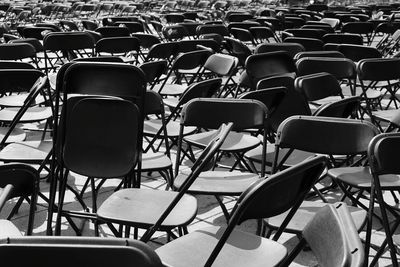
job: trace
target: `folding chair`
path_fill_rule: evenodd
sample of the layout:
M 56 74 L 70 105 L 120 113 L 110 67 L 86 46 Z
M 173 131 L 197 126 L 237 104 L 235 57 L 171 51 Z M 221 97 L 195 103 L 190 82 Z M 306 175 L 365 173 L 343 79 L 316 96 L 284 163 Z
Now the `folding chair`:
M 154 148 L 154 144 L 158 139 L 162 139 L 163 130 L 166 130 L 166 134 L 170 142 L 169 146 L 177 145 L 177 140 L 179 136 L 179 132 L 180 126 L 177 120 L 181 111 L 183 106 L 188 102 L 193 99 L 201 97 L 210 98 L 216 95 L 221 85 L 221 79 L 216 78 L 212 79 L 206 80 L 200 82 L 194 83 L 188 87 L 184 93 L 178 98 L 167 98 L 163 99 L 164 104 L 170 108 L 170 113 L 163 123 L 163 119 L 152 119 L 144 121 L 144 134 L 152 137 L 145 152 L 151 147 L 154 151 L 158 151 L 161 144 L 156 148 Z M 192 133 L 197 129 L 194 127 L 185 127 L 182 135 L 187 135 Z
M 386 237 L 373 259 L 370 266 L 373 266 L 382 255 L 386 246 L 388 245 L 393 266 L 398 266 L 397 250 L 393 242 L 399 238 L 394 234 L 400 222 L 398 213 L 398 209 L 387 204 L 383 195 L 383 191 L 388 190 L 392 191 L 394 190 L 398 191 L 400 188 L 398 174 L 400 173 L 396 157 L 395 156 L 399 148 L 400 142 L 400 137 L 398 133 L 391 133 L 387 134 L 381 134 L 372 139 L 368 148 L 368 154 L 370 166 L 370 173 L 364 173 L 362 179 L 369 178 L 368 182 L 362 186 L 370 188 L 370 201 L 368 213 L 368 223 L 365 250 L 367 256 L 369 252 L 372 230 L 372 220 L 375 207 L 374 208 L 375 201 L 378 202 L 382 218 L 381 222 L 385 232 Z M 394 215 L 395 219 L 392 225 L 389 224 L 388 212 Z
M 284 121 L 278 128 L 274 161 L 272 169 L 273 173 L 285 168 L 285 162 L 294 151 L 299 150 L 317 154 L 321 154 L 329 156 L 329 165 L 328 173 L 340 166 L 355 166 L 362 163 L 369 141 L 377 132 L 375 127 L 370 123 L 362 121 L 338 118 L 299 116 L 292 116 Z M 292 233 L 301 234 L 306 225 L 319 209 L 328 203 L 322 193 L 332 187 L 327 187 L 319 190 L 314 187 L 314 192 L 323 202 L 311 201 L 304 201 L 292 220 L 284 230 Z M 366 211 L 357 207 L 351 207 L 351 213 L 357 229 L 361 230 L 364 225 L 366 217 Z M 269 235 L 273 229 L 278 229 L 284 219 L 284 215 L 279 215 L 263 221 L 269 229 L 270 227 Z M 317 180 L 319 181 L 327 177 L 324 175 Z M 359 207 L 366 208 L 361 203 Z M 361 158 L 357 158 L 356 155 L 361 155 Z M 301 138 L 306 135 L 308 138 Z
M 255 89 L 258 82 L 262 79 L 278 75 L 289 73 L 295 75 L 296 71 L 296 67 L 294 61 L 288 53 L 280 51 L 276 52 L 272 52 L 259 54 L 255 54 L 248 57 L 246 61 L 246 73 L 250 81 L 251 89 Z
M 218 97 L 224 96 L 225 97 L 229 95 L 229 94 L 233 94 L 233 91 L 236 87 L 236 83 L 233 77 L 237 73 L 238 60 L 237 58 L 229 55 L 221 54 L 211 54 L 203 66 L 204 70 L 200 77 L 211 76 L 221 77 L 223 80 L 223 84 L 220 90 L 219 89 Z M 204 73 L 207 71 L 212 73 Z
M 232 166 L 228 166 L 229 171 L 214 171 L 217 160 L 214 161 L 213 170 L 205 172 L 199 176 L 188 191 L 192 193 L 211 195 L 215 196 L 227 219 L 229 218 L 229 214 L 221 200 L 220 197 L 226 195 L 238 196 L 253 182 L 259 179 L 259 175 L 248 172 L 254 170 L 246 164 L 243 158 L 244 153 L 260 145 L 261 141 L 256 137 L 242 133 L 247 129 L 256 129 L 259 131 L 263 131 L 265 125 L 266 109 L 265 105 L 259 101 L 244 99 L 216 99 L 198 98 L 192 100 L 185 105 L 182 111 L 177 154 L 176 158 L 174 188 L 180 188 L 187 177 L 187 171 L 184 170 L 180 171 L 181 158 L 182 154 L 191 156 L 188 158 L 194 161 L 193 147 L 203 148 L 215 135 L 215 130 L 221 122 L 230 121 L 234 123 L 234 132 L 230 133 L 226 141 L 219 150 L 217 158 L 221 157 L 221 153 L 229 153 L 233 155 L 236 160 Z M 199 129 L 208 129 L 208 131 L 204 131 L 197 133 L 183 136 L 184 127 L 193 126 Z M 247 172 L 238 172 L 234 170 L 239 166 Z M 266 141 L 266 133 L 262 132 L 264 145 Z M 183 143 L 184 141 L 188 146 L 187 150 L 184 150 Z M 261 167 L 261 177 L 265 174 Z M 224 113 L 219 111 L 224 109 Z M 205 115 L 212 114 L 212 116 Z
M 244 266 L 257 266 L 261 265 L 272 266 L 278 266 L 286 256 L 287 252 L 286 248 L 275 241 L 279 238 L 281 231 L 271 240 L 237 230 L 234 230 L 235 226 L 249 219 L 256 219 L 269 217 L 290 210 L 289 214 L 281 226 L 283 230 L 325 167 L 325 157 L 316 157 L 279 173 L 266 179 L 259 180 L 253 184 L 241 195 L 231 213 L 230 220 L 227 227 L 211 227 L 199 230 L 177 239 L 157 249 L 156 253 L 160 256 L 164 264 L 176 266 Z
M 160 86 L 156 86 L 152 89 L 159 93 L 163 96 L 179 96 L 185 91 L 187 86 L 183 85 L 182 82 L 186 82 L 187 85 L 189 85 L 195 81 L 198 77 L 202 70 L 204 64 L 211 53 L 206 50 L 197 50 L 199 51 L 194 51 L 180 54 L 176 57 L 171 66 L 163 82 Z M 184 71 L 192 70 L 195 69 L 191 77 L 186 77 L 189 75 L 185 75 Z M 168 82 L 169 79 L 172 78 L 172 74 L 176 75 L 175 76 L 172 81 Z
M 227 37 L 225 37 L 226 47 L 230 54 L 233 56 L 237 57 L 239 61 L 239 65 L 244 68 L 247 57 L 251 55 L 253 53 L 252 52 L 245 44 L 238 40 L 233 38 Z
M 136 148 L 142 148 L 142 141 L 143 125 L 141 121 L 143 120 L 144 100 L 146 81 L 143 72 L 138 68 L 128 64 L 107 63 L 101 62 L 76 62 L 65 66 L 59 71 L 58 76 L 58 88 L 57 92 L 63 95 L 62 99 L 67 100 L 69 94 L 82 94 L 87 95 L 110 96 L 126 99 L 135 104 L 140 112 L 140 117 L 135 130 L 135 136 L 138 135 Z M 63 210 L 63 200 L 67 179 L 68 171 L 63 171 L 63 161 L 57 157 L 58 159 L 58 171 L 53 174 L 51 188 L 52 193 L 50 202 L 49 213 L 49 221 L 51 222 L 57 182 L 57 176 L 61 179 L 59 192 L 60 192 L 57 218 L 56 233 L 60 234 L 60 218 L 69 212 Z M 138 156 L 132 164 L 137 163 L 137 168 L 136 179 L 131 183 L 136 186 L 140 184 L 141 162 L 141 153 L 135 152 Z M 58 127 L 55 127 L 53 141 L 58 149 L 63 148 L 64 140 L 59 138 Z M 107 171 L 102 174 L 88 177 L 101 177 L 108 178 Z M 65 129 L 66 118 L 62 121 L 60 120 L 61 130 Z M 64 103 L 64 115 L 68 117 L 67 106 Z M 88 143 L 90 145 L 91 136 L 85 136 L 79 135 L 76 137 L 89 138 Z M 111 129 L 102 123 L 97 126 Z M 79 168 L 83 168 L 86 161 L 82 161 L 82 165 L 78 165 Z M 79 202 L 86 210 L 86 204 L 82 201 Z M 90 114 L 97 114 L 94 110 L 89 109 Z M 96 171 L 96 168 L 92 169 L 88 168 L 87 172 Z M 90 162 L 96 163 L 95 158 L 90 158 Z M 75 231 L 79 232 L 75 225 L 71 224 Z M 55 110 L 57 111 L 60 103 L 56 103 Z M 122 122 L 116 118 L 114 124 Z M 79 194 L 73 192 L 77 197 L 81 201 Z M 93 189 L 92 193 L 95 198 L 95 192 Z M 101 158 L 102 154 L 95 154 Z M 118 112 L 109 115 L 118 115 Z M 86 129 L 93 132 L 95 129 Z M 85 153 L 78 155 L 84 157 Z M 59 94 L 56 99 L 61 99 Z M 89 115 L 81 116 L 82 119 Z M 111 164 L 116 161 L 110 161 Z M 99 122 L 94 120 L 93 123 Z M 88 214 L 84 213 L 84 217 Z M 73 163 L 78 163 L 74 160 Z M 95 178 L 92 178 L 93 183 Z M 109 171 L 113 170 L 111 167 Z M 58 153 L 57 155 L 63 155 Z M 73 153 L 68 155 L 74 155 Z
M 115 235 L 121 236 L 121 232 L 116 231 L 111 223 L 116 223 L 134 227 L 147 228 L 147 230 L 140 239 L 145 242 L 149 241 L 154 232 L 158 230 L 164 230 L 168 232 L 171 237 L 175 235 L 170 231 L 175 228 L 180 228 L 179 233 L 187 233 L 186 227 L 195 217 L 197 210 L 197 202 L 194 197 L 186 194 L 187 190 L 210 162 L 218 149 L 222 144 L 226 138 L 232 126 L 232 123 L 221 126 L 216 136 L 209 143 L 196 163 L 179 192 L 157 190 L 135 189 L 124 189 L 116 192 L 103 202 L 97 213 L 98 218 L 107 223 Z M 142 210 L 138 214 L 137 210 Z M 124 233 L 128 235 L 129 231 Z
M 344 98 L 340 85 L 336 77 L 331 74 L 323 72 L 312 74 L 297 77 L 295 81 L 295 89 L 301 93 L 310 104 L 317 107 L 322 105 L 336 101 Z
M 42 72 L 36 70 L 26 69 L 4 69 L 0 71 L 0 82 L 4 96 L 0 98 L 0 105 L 3 109 L 0 112 L 0 121 L 5 127 L 1 131 L 1 136 L 0 147 L 4 148 L 6 143 L 15 142 L 20 142 L 25 140 L 26 135 L 21 128 L 16 126 L 19 123 L 29 123 L 46 121 L 42 138 L 43 139 L 48 126 L 52 124 L 51 120 L 53 115 L 51 102 L 49 105 L 51 97 L 48 87 L 47 78 Z

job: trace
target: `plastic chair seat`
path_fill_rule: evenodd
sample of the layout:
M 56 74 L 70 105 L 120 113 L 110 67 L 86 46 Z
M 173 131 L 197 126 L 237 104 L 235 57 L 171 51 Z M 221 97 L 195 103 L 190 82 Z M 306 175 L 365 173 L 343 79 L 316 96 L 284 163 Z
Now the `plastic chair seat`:
M 207 171 L 201 173 L 194 183 L 193 183 L 189 189 L 189 191 L 194 193 L 209 194 L 237 195 L 241 194 L 243 192 L 254 182 L 260 179 L 257 174 L 249 173 L 222 171 Z M 180 172 L 174 180 L 174 187 L 179 189 L 186 179 L 191 170 L 187 169 Z
M 162 95 L 166 95 L 177 96 L 182 94 L 187 88 L 187 86 L 186 85 L 176 84 L 165 84 L 161 90 L 160 93 Z M 161 86 L 157 85 L 153 88 L 153 90 L 158 92 L 160 87 Z
M 9 136 L 6 141 L 6 143 L 20 142 L 25 140 L 26 138 L 26 134 L 21 128 L 17 127 L 13 129 L 13 130 Z M 2 140 L 9 129 L 8 127 L 0 127 L 0 140 Z
M 399 110 L 395 109 L 391 109 L 393 110 L 381 110 L 373 112 L 372 113 L 373 117 L 382 121 L 390 122 L 394 122 L 394 121 L 399 115 Z
M 369 167 L 345 167 L 343 168 L 335 168 L 328 170 L 328 175 L 333 178 L 355 187 L 360 188 L 370 188 L 371 186 L 372 176 Z M 393 189 L 394 188 L 400 188 L 400 175 L 380 175 L 380 181 L 382 189 L 389 188 Z
M 24 141 L 26 142 L 11 143 L 4 147 L 0 152 L 0 160 L 5 161 L 33 162 L 38 162 L 38 161 L 42 162 L 47 157 L 53 146 L 52 141 Z
M 254 148 L 261 144 L 261 141 L 257 138 L 253 136 L 245 134 L 234 132 L 230 132 L 227 137 L 220 149 L 221 151 L 230 152 L 240 152 L 249 150 Z M 190 135 L 184 137 L 184 140 L 189 143 L 199 147 L 205 147 L 212 138 L 214 138 L 216 131 L 209 131 Z
M 153 119 L 149 120 L 144 121 L 144 135 L 156 135 L 162 126 L 162 121 L 157 119 Z M 171 121 L 167 123 L 167 132 L 168 136 L 173 137 L 178 137 L 179 135 L 179 130 L 180 126 L 179 122 L 175 121 Z M 186 135 L 192 133 L 196 130 L 196 127 L 184 127 L 184 135 Z
M 277 266 L 287 254 L 287 249 L 282 245 L 274 241 L 237 230 L 233 230 L 216 259 L 212 266 L 244 266 L 248 267 L 259 266 Z M 183 267 L 189 266 L 196 267 L 204 266 L 206 261 L 225 229 L 225 227 L 207 227 L 207 228 L 196 231 L 170 242 L 156 250 L 163 263 L 168 266 Z
M 150 152 L 148 153 L 143 153 L 142 156 L 142 162 L 141 171 L 148 171 L 150 170 L 155 171 L 165 169 L 171 167 L 172 165 L 171 159 L 166 155 L 163 153 L 154 153 Z
M 174 108 L 178 106 L 179 102 L 179 98 L 175 97 L 167 97 L 169 98 L 164 98 L 163 101 L 164 105 L 168 106 L 169 107 Z
M 297 164 L 301 162 L 310 157 L 316 156 L 315 155 L 315 153 L 312 153 L 298 150 L 294 150 L 285 162 L 284 166 L 292 166 Z M 262 147 L 260 146 L 245 153 L 244 157 L 252 161 L 259 163 L 261 163 L 262 157 Z M 276 148 L 274 144 L 267 144 L 266 162 L 272 164 L 273 160 L 274 162 L 275 148 Z M 288 151 L 290 150 L 288 149 L 280 149 L 280 152 L 278 156 L 278 161 L 280 162 Z
M 21 237 L 22 235 L 18 228 L 10 221 L 8 220 L 0 220 L 0 239 L 11 237 Z
M 158 190 L 129 188 L 117 191 L 104 201 L 98 210 L 97 214 L 100 219 L 104 219 L 109 222 L 121 223 L 127 225 L 146 228 L 151 226 L 157 221 L 159 217 L 178 193 L 178 192 Z M 175 208 L 171 212 L 162 224 L 162 229 L 168 229 L 189 224 L 195 217 L 197 213 L 197 199 L 189 195 L 184 195 Z
M 307 224 L 312 220 L 315 215 L 320 209 L 328 204 L 328 203 L 309 201 L 303 201 L 303 202 L 289 223 L 285 230 L 286 231 L 294 233 L 301 233 L 304 229 Z M 356 227 L 359 231 L 363 226 L 366 219 L 367 212 L 360 208 L 349 206 L 349 210 Z M 288 211 L 277 216 L 272 217 L 264 220 L 270 226 L 274 228 L 278 229 L 287 215 Z
M 8 96 L 4 96 L 0 98 L 0 106 L 7 107 L 20 107 L 24 105 L 24 101 L 25 101 L 28 95 L 28 93 L 23 93 L 21 94 L 15 94 Z M 36 97 L 33 103 L 33 105 L 36 105 L 41 104 L 45 102 L 45 99 L 43 98 L 44 97 L 40 95 Z
M 33 122 L 43 120 L 45 120 L 51 117 L 52 117 L 52 111 L 50 107 L 32 107 L 27 110 L 23 115 L 19 122 Z M 0 121 L 8 122 L 12 121 L 19 110 L 19 108 L 8 108 L 6 109 L 0 110 Z

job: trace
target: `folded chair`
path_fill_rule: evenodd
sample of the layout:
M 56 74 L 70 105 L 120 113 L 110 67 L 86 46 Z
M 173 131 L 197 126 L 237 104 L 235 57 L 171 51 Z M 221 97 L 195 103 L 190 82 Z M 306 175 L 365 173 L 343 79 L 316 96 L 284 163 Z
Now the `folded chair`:
M 302 233 L 303 237 L 300 242 L 283 263 L 284 266 L 288 265 L 301 249 L 308 245 L 317 259 L 319 266 L 349 266 L 360 267 L 365 265 L 365 258 L 364 249 L 348 208 L 346 204 L 340 202 L 335 204 L 329 204 L 319 210 L 315 215 L 311 221 L 307 224 Z
M 278 266 L 288 252 L 284 246 L 276 242 L 280 235 L 281 231 L 271 240 L 237 230 L 234 230 L 235 226 L 249 219 L 268 218 L 289 210 L 289 214 L 281 226 L 283 230 L 325 167 L 325 158 L 320 156 L 309 160 L 279 173 L 266 179 L 262 179 L 254 183 L 242 193 L 231 213 L 229 222 L 226 227 L 211 227 L 199 230 L 177 239 L 155 250 L 164 264 L 175 266 L 228 266 Z
M 140 119 L 135 130 L 135 135 L 138 134 L 137 144 L 136 148 L 140 148 L 135 160 L 137 167 L 136 179 L 131 183 L 136 186 L 139 185 L 141 169 L 141 155 L 143 126 L 143 117 L 145 88 L 146 84 L 144 73 L 138 68 L 128 64 L 109 63 L 99 62 L 77 62 L 65 66 L 58 72 L 58 85 L 63 87 L 58 87 L 57 93 L 64 96 L 61 98 L 67 101 L 69 94 L 78 94 L 119 97 L 127 100 L 133 103 L 138 107 Z M 68 172 L 63 170 L 64 161 L 59 158 L 60 153 L 55 154 L 58 166 L 58 170 L 52 178 L 52 187 L 51 204 L 49 208 L 49 217 L 51 218 L 53 210 L 54 200 L 57 183 L 57 177 L 61 178 L 59 193 L 58 213 L 56 230 L 59 234 L 61 216 L 69 213 L 63 210 L 63 198 L 67 184 Z M 60 139 L 58 135 L 63 136 L 58 133 L 58 128 L 65 130 L 66 119 L 63 120 L 59 127 L 55 127 L 55 132 L 53 138 L 57 149 L 61 149 L 63 146 L 64 139 Z M 98 176 L 86 175 L 92 179 L 94 187 L 94 177 L 107 178 L 119 176 L 107 176 L 107 171 Z M 65 116 L 69 115 L 67 106 L 65 103 L 63 106 Z M 81 200 L 80 195 L 76 195 L 85 210 L 87 205 Z M 78 135 L 83 138 L 89 138 L 89 141 L 96 141 L 88 136 Z M 55 109 L 58 110 L 60 103 L 56 103 Z M 90 162 L 96 163 L 95 158 L 91 158 Z M 96 190 L 92 190 L 93 197 L 95 197 Z M 89 169 L 85 170 L 90 174 L 93 169 Z M 116 119 L 114 123 L 120 123 L 121 121 Z M 100 126 L 107 128 L 105 124 L 101 124 Z M 116 116 L 119 113 L 109 113 Z M 102 154 L 95 154 L 101 158 Z M 79 229 L 74 228 L 74 230 L 79 232 Z M 83 153 L 78 155 L 85 156 Z M 60 99 L 59 95 L 56 99 Z M 110 163 L 116 162 L 112 160 Z M 79 166 L 83 168 L 86 166 Z M 113 170 L 111 167 L 109 171 Z

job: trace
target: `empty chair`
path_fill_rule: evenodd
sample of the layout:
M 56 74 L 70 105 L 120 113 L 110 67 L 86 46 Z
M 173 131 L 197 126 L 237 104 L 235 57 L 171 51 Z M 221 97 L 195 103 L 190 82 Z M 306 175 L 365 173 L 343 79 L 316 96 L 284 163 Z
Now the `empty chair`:
M 246 266 L 277 266 L 284 258 L 287 252 L 285 247 L 273 241 L 234 229 L 236 225 L 248 219 L 263 218 L 273 216 L 288 210 L 295 211 L 322 171 L 325 166 L 325 159 L 321 157 L 316 157 L 268 178 L 252 184 L 239 198 L 231 214 L 231 218 L 227 227 L 211 227 L 199 230 L 173 241 L 155 250 L 165 264 L 176 266 Z M 279 233 L 274 237 L 274 241 L 279 238 Z M 261 206 L 260 203 L 268 203 Z
M 337 51 L 306 51 L 304 52 L 300 52 L 296 54 L 294 58 L 296 61 L 302 58 L 309 57 L 317 57 L 321 58 L 325 57 L 332 58 L 343 58 L 345 57 L 341 52 Z

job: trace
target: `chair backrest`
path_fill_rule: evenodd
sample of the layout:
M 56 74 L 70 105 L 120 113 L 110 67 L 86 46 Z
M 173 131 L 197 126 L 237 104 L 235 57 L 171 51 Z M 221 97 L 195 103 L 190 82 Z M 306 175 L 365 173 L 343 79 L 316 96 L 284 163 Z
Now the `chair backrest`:
M 360 80 L 381 81 L 387 81 L 399 78 L 400 74 L 399 70 L 400 66 L 400 58 L 381 58 L 377 59 L 365 59 L 361 60 L 357 66 L 357 70 L 358 76 Z
M 286 52 L 293 58 L 297 53 L 305 51 L 305 49 L 303 45 L 296 43 L 265 43 L 258 45 L 255 50 L 255 54 L 270 52 L 280 51 L 284 51 Z
M 112 54 L 115 53 L 127 53 L 133 51 L 137 52 L 140 50 L 140 46 L 139 41 L 137 38 L 133 37 L 110 37 L 108 38 L 103 38 L 99 40 L 96 44 L 96 52 L 99 53 L 103 52 Z
M 269 218 L 283 213 L 290 210 L 289 215 L 280 228 L 278 233 L 284 229 L 294 213 L 298 208 L 308 192 L 320 176 L 326 165 L 326 158 L 322 156 L 318 156 L 307 160 L 299 164 L 282 171 L 265 179 L 261 179 L 257 182 L 253 183 L 248 189 L 241 194 L 232 211 L 228 226 L 215 247 L 205 266 L 211 266 L 224 244 L 235 227 L 237 225 L 246 220 L 251 219 Z
M 326 72 L 331 74 L 339 80 L 346 79 L 355 79 L 357 74 L 356 71 L 356 67 L 353 61 L 349 59 L 345 58 L 319 58 L 302 58 L 296 62 L 298 75 L 301 76 L 321 72 Z
M 295 81 L 295 89 L 301 93 L 309 101 L 313 101 L 322 99 L 331 96 L 342 96 L 341 88 L 337 79 L 331 74 L 323 72 L 312 74 L 303 76 L 297 77 Z
M 307 51 L 303 52 L 300 52 L 296 54 L 294 58 L 296 61 L 302 58 L 307 57 L 328 57 L 339 58 L 343 58 L 346 56 L 341 53 L 342 52 L 336 51 Z
M 88 49 L 94 48 L 95 43 L 93 37 L 89 33 L 85 32 L 54 32 L 46 35 L 43 40 L 43 45 L 45 50 L 56 51 L 66 50 L 67 51 L 71 50 Z
M 281 122 L 291 116 L 296 115 L 312 115 L 308 104 L 305 98 L 299 92 L 294 89 L 294 79 L 292 74 L 284 74 L 267 78 L 262 80 L 258 83 L 257 90 L 284 86 L 287 90 L 285 95 L 281 103 L 276 108 L 275 112 L 268 119 L 268 123 L 272 130 L 276 132 Z
M 154 61 L 146 62 L 140 65 L 140 69 L 144 72 L 147 82 L 151 84 L 158 81 L 158 80 L 161 76 L 161 75 L 165 73 L 167 69 L 168 63 L 166 60 L 161 60 L 157 61 Z
M 24 92 L 29 92 L 35 83 L 40 77 L 44 77 L 45 75 L 44 73 L 38 70 L 34 69 L 0 69 L 0 94 Z
M 206 61 L 211 54 L 212 53 L 206 50 L 196 50 L 198 51 L 193 51 L 179 54 L 175 59 L 171 67 L 171 70 L 176 70 L 180 69 L 185 70 L 193 69 L 197 67 L 203 66 Z
M 238 59 L 235 57 L 229 55 L 221 54 L 211 54 L 205 63 L 204 66 L 205 69 L 211 71 L 216 74 L 218 75 L 225 76 L 232 74 L 235 70 L 238 64 Z
M 141 111 L 144 103 L 142 103 L 146 88 L 146 79 L 143 71 L 136 67 L 128 64 L 101 62 L 75 62 L 69 66 L 68 66 L 61 78 L 63 78 L 63 86 L 62 91 L 66 94 L 78 94 L 95 95 L 120 97 L 132 101 L 136 103 Z
M 6 44 L 0 44 L 0 60 L 18 60 L 28 58 L 32 58 L 36 57 L 36 51 L 35 47 L 28 43 L 10 43 Z
M 79 264 L 89 267 L 92 266 L 132 266 L 132 263 L 145 267 L 162 267 L 163 265 L 159 257 L 149 246 L 142 242 L 129 239 L 106 238 L 72 237 L 30 237 L 10 238 L 0 240 L 0 253 L 5 256 L 3 259 L 8 262 L 15 262 L 22 254 L 29 258 L 32 265 L 39 265 L 45 267 L 53 266 L 55 261 L 59 260 L 58 266 L 63 267 L 74 265 L 79 258 Z M 59 258 L 65 258 L 60 262 Z
M 40 180 L 38 171 L 34 168 L 28 165 L 24 164 L 16 164 L 7 164 L 0 166 L 0 188 L 3 188 L 9 184 L 13 186 L 12 191 L 8 194 L 8 198 L 21 197 L 31 197 L 32 193 L 37 193 L 39 189 L 39 184 Z
M 338 51 L 342 53 L 345 57 L 350 59 L 356 62 L 360 61 L 361 59 L 376 58 L 382 58 L 382 54 L 381 53 L 377 48 L 369 46 L 358 45 L 346 44 L 342 44 L 338 46 Z
M 180 108 L 189 101 L 195 98 L 210 98 L 214 96 L 220 88 L 222 81 L 220 78 L 213 78 L 215 79 L 210 79 L 191 84 L 180 97 L 179 100 L 177 107 Z
M 331 117 L 346 118 L 357 118 L 357 111 L 359 110 L 361 98 L 357 96 L 352 96 L 354 97 L 349 97 L 330 103 L 324 105 L 319 107 L 313 114 L 315 116 Z
M 384 133 L 376 136 L 370 143 L 368 150 L 369 161 L 372 174 L 377 178 L 376 176 L 387 174 L 400 174 L 400 164 L 398 164 L 397 152 L 400 147 L 400 133 Z
M 233 123 L 233 130 L 240 131 L 245 129 L 254 128 L 260 129 L 264 127 L 265 118 L 267 113 L 267 109 L 264 104 L 256 100 L 238 99 L 227 99 L 205 98 L 196 98 L 185 104 L 181 113 L 181 125 L 188 126 L 195 126 L 208 129 L 217 129 L 222 123 L 231 122 Z
M 298 37 L 287 37 L 284 41 L 284 42 L 289 43 L 298 43 L 302 45 L 305 49 L 305 51 L 319 51 L 323 50 L 323 47 L 324 43 L 319 39 L 312 38 Z
M 279 148 L 291 148 L 316 153 L 338 155 L 365 154 L 367 151 L 368 145 L 372 138 L 379 133 L 379 130 L 369 122 L 349 119 L 321 117 L 301 116 L 292 116 L 281 123 L 278 129 L 276 144 Z
M 324 43 L 349 44 L 361 45 L 363 44 L 363 40 L 361 36 L 356 34 L 348 34 L 350 33 L 343 34 L 336 33 L 332 34 L 327 34 L 323 36 L 323 39 Z
M 364 249 L 358 233 L 346 204 L 344 203 L 338 203 L 334 204 L 329 204 L 319 210 L 313 218 L 304 229 L 302 234 L 316 257 L 318 262 L 318 265 L 323 267 L 334 266 L 343 266 L 360 267 L 364 265 Z
M 139 158 L 141 147 L 138 147 L 138 139 L 141 138 L 140 129 L 141 121 L 141 113 L 136 105 L 129 101 L 120 99 L 98 98 L 93 98 L 71 97 L 66 102 L 69 111 L 64 111 L 61 119 L 64 123 L 62 144 L 62 157 L 66 168 L 79 174 L 90 177 L 108 178 L 113 177 L 123 177 L 129 174 L 134 168 Z
M 173 55 L 177 52 L 179 46 L 178 43 L 174 42 L 168 42 L 164 43 L 154 44 L 150 49 L 147 55 L 146 61 L 156 58 L 157 59 L 163 59 L 170 60 Z
M 254 88 L 261 79 L 287 73 L 295 73 L 296 69 L 294 61 L 290 55 L 285 52 L 278 51 L 276 52 L 272 52 L 252 55 L 247 58 L 246 63 L 246 72 L 253 87 Z

